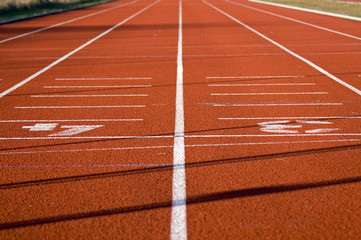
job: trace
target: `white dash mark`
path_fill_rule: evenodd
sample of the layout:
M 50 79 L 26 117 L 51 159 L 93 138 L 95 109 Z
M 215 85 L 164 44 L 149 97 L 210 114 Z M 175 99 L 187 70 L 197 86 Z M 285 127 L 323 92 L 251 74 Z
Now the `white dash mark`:
M 151 77 L 126 77 L 128 78 L 123 77 L 125 78 L 57 78 L 54 80 L 61 81 L 89 81 L 106 80 L 150 80 L 153 78 Z
M 278 78 L 301 78 L 306 76 L 214 76 L 212 77 L 205 77 L 208 79 L 261 79 Z
M 246 96 L 263 95 L 317 95 L 328 94 L 328 92 L 300 92 L 288 93 L 284 92 L 286 93 L 212 93 L 209 95 L 214 96 Z
M 36 122 L 119 122 L 136 121 L 143 121 L 143 119 L 72 119 L 50 120 L 46 120 L 42 119 L 44 120 L 0 120 L 0 123 L 17 123 Z
M 73 98 L 90 97 L 146 97 L 149 95 L 147 94 L 117 94 L 115 95 L 31 95 L 31 97 L 36 98 Z
M 210 84 L 207 86 L 216 87 L 225 87 L 242 86 L 311 86 L 316 84 L 314 83 L 276 83 L 274 84 Z
M 81 86 L 77 85 L 79 86 L 45 86 L 43 87 L 47 89 L 54 88 L 52 89 L 67 88 L 148 88 L 153 86 L 151 85 L 119 85 L 101 86 Z
M 91 108 L 142 108 L 147 107 L 144 105 L 120 105 L 116 106 L 38 106 L 20 107 L 15 107 L 15 109 L 72 109 Z
M 218 103 L 216 104 L 212 104 L 213 106 L 218 107 L 256 107 L 261 106 L 259 107 L 266 106 L 337 106 L 344 105 L 341 103 L 270 103 L 252 104 L 222 104 Z

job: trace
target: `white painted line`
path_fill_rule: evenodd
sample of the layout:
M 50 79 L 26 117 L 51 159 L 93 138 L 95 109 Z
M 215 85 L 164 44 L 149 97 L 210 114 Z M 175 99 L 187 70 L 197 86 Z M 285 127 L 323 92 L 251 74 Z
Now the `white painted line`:
M 55 89 L 64 88 L 148 88 L 153 86 L 151 85 L 119 85 L 101 86 L 80 86 L 76 85 L 78 86 L 45 86 L 43 87 L 48 89 L 51 88 Z
M 302 78 L 306 76 L 211 76 L 209 77 L 205 77 L 208 79 L 261 79 L 278 78 Z
M 226 87 L 243 86 L 310 86 L 317 85 L 314 83 L 275 83 L 273 84 L 210 84 L 207 86 L 214 87 Z
M 182 24 L 182 0 L 179 0 L 179 16 L 178 39 L 177 66 L 176 98 L 176 104 L 175 127 L 174 137 L 173 160 L 174 167 L 173 168 L 172 197 L 172 207 L 171 216 L 170 237 L 171 240 L 187 240 L 187 228 L 186 205 L 186 182 L 185 163 L 184 126 L 184 110 L 183 87 L 183 52 L 182 47 L 183 47 Z
M 255 0 L 250 0 L 248 1 L 264 4 L 280 7 L 292 9 L 302 11 L 314 13 L 324 15 L 341 18 L 358 21 L 361 21 L 361 18 L 357 17 L 350 16 L 341 14 L 332 13 L 316 10 L 292 6 L 281 4 L 279 4 L 267 2 Z
M 259 32 L 247 25 L 230 15 L 204 0 L 202 0 L 203 2 L 212 8 L 226 16 L 256 34 L 275 45 L 287 52 L 293 56 L 304 62 L 318 71 L 332 79 L 347 88 L 359 95 L 361 96 L 361 92 L 360 90 L 345 82 L 330 73 L 318 66 L 312 62 L 304 58 L 285 47 L 275 41 L 271 39 Z
M 284 92 L 286 93 L 212 93 L 209 95 L 214 96 L 246 96 L 263 95 L 317 95 L 328 94 L 328 92 L 300 92 L 288 93 Z
M 153 78 L 151 77 L 128 77 L 126 78 L 57 78 L 54 80 L 61 81 L 89 81 L 106 80 L 150 80 Z
M 254 103 L 246 103 L 244 104 L 240 103 L 235 104 L 229 103 L 231 104 L 223 103 L 225 104 L 218 103 L 212 104 L 212 106 L 219 107 L 238 107 L 243 106 L 248 107 L 269 106 L 337 106 L 344 105 L 341 103 L 258 103 L 260 104 Z
M 29 35 L 36 33 L 53 28 L 69 23 L 89 17 L 93 16 L 116 9 L 122 7 L 138 2 L 140 0 L 136 0 L 128 3 L 123 4 L 110 8 L 93 13 L 80 17 L 76 18 L 66 21 L 56 24 L 46 27 L 42 28 L 32 31 L 19 35 L 12 37 L 6 39 L 0 40 L 0 44 L 6 42 L 23 37 Z
M 334 136 L 338 137 L 343 136 L 361 136 L 361 133 L 315 133 L 297 134 L 293 134 L 289 133 L 291 134 L 267 134 L 255 134 L 225 135 L 188 135 L 185 137 L 190 138 L 239 138 L 252 137 L 250 138 L 259 137 L 261 138 L 266 137 L 327 137 Z
M 312 116 L 310 117 L 263 117 L 245 118 L 239 117 L 241 118 L 217 118 L 220 120 L 261 120 L 276 119 L 274 120 L 281 119 L 288 119 L 286 120 L 295 119 L 360 119 L 361 117 L 359 116 L 320 116 L 318 117 Z
M 67 54 L 50 64 L 46 67 L 39 71 L 22 81 L 5 91 L 1 93 L 0 94 L 0 98 L 1 98 L 27 83 L 38 76 L 50 69 L 59 63 L 63 61 L 71 56 L 84 48 L 100 38 L 112 31 L 121 25 L 127 22 L 153 6 L 159 2 L 161 1 L 159 0 L 156 1 L 141 10 L 110 28 L 104 32 L 100 34 L 94 38 L 88 41 L 84 44 Z
M 252 7 L 229 0 L 224 0 L 227 2 L 237 5 L 254 10 L 260 12 L 264 13 L 281 18 L 295 22 L 303 24 L 309 26 L 319 29 L 327 31 L 333 33 L 348 37 L 359 40 L 361 40 L 361 38 L 348 34 L 337 31 L 327 28 L 312 24 L 299 20 L 288 17 L 263 10 L 256 8 Z M 259 1 L 256 2 L 261 3 L 267 4 L 267 3 Z M 358 21 L 360 21 L 361 19 L 360 17 Z
M 111 105 L 107 106 L 35 106 L 19 107 L 15 107 L 15 109 L 65 109 L 90 108 L 143 108 L 147 106 L 143 105 L 120 105 L 114 106 Z
M 95 167 L 165 167 L 169 166 L 170 167 L 174 165 L 172 164 L 91 164 L 87 165 L 83 164 L 72 164 L 70 165 L 0 165 L 0 168 L 76 168 Z
M 143 119 L 63 119 L 59 120 L 59 119 L 57 120 L 0 120 L 0 123 L 18 123 L 37 122 L 119 122 L 136 121 L 143 121 Z
M 21 154 L 29 154 L 48 153 L 71 153 L 78 152 L 97 151 L 101 151 L 128 150 L 136 150 L 153 149 L 172 148 L 174 147 L 172 146 L 145 146 L 143 147 L 130 147 L 110 148 L 103 148 L 83 149 L 79 149 L 59 150 L 54 150 L 38 151 L 18 152 L 0 152 L 0 155 Z
M 147 94 L 118 94 L 116 95 L 31 95 L 31 97 L 36 98 L 73 98 L 90 97 L 146 97 L 149 95 Z
M 356 142 L 361 141 L 361 139 L 338 139 L 336 140 L 325 140 L 303 141 L 295 141 L 273 142 L 248 142 L 236 143 L 214 144 L 205 144 L 189 145 L 185 145 L 185 147 L 214 147 L 237 146 L 261 145 L 274 145 L 297 144 L 320 143 L 327 143 L 350 142 Z M 69 153 L 80 152 L 103 151 L 111 151 L 134 150 L 154 149 L 173 148 L 173 146 L 145 146 L 143 147 L 133 147 L 111 148 L 103 148 L 83 149 L 79 149 L 57 150 L 35 151 L 21 152 L 0 152 L 0 155 L 10 155 L 29 154 L 33 154 L 56 153 Z M 173 167 L 181 166 L 185 167 L 185 164 L 176 165 L 172 164 Z M 187 238 L 182 238 L 185 239 Z
M 0 137 L 0 140 L 52 140 L 67 139 L 65 140 L 74 139 L 127 139 L 131 140 L 138 139 L 155 139 L 168 138 L 172 138 L 175 136 L 171 135 L 155 135 L 153 136 L 86 136 L 82 137 L 74 136 L 69 137 L 69 136 L 43 137 Z

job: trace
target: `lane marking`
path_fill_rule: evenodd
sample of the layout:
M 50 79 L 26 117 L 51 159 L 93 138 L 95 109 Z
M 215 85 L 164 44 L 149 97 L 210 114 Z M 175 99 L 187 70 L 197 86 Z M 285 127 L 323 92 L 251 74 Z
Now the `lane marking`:
M 228 87 L 233 86 L 231 87 L 238 86 L 310 86 L 317 85 L 314 83 L 275 83 L 273 84 L 210 84 L 207 86 L 216 87 Z
M 52 123 L 40 124 L 38 123 L 33 126 L 23 126 L 22 129 L 29 129 L 29 131 L 52 131 L 57 127 L 58 123 Z
M 31 97 L 36 98 L 72 98 L 89 97 L 146 97 L 150 95 L 146 94 L 118 94 L 114 95 L 108 94 L 110 95 L 31 95 Z
M 112 85 L 108 86 L 45 86 L 43 87 L 47 89 L 51 88 L 55 89 L 64 88 L 149 88 L 153 86 L 151 85 Z
M 236 104 L 228 103 L 230 104 L 225 103 L 221 104 L 222 103 L 215 103 L 210 105 L 217 107 L 240 107 L 244 106 L 247 107 L 266 106 L 337 106 L 344 105 L 341 103 L 258 103 L 260 104 L 252 103 Z
M 86 108 L 143 108 L 147 106 L 143 105 L 116 105 L 114 106 L 111 105 L 107 106 L 36 106 L 18 107 L 13 107 L 16 109 L 69 109 Z
M 88 41 L 84 44 L 67 54 L 50 64 L 46 67 L 39 71 L 22 81 L 5 91 L 0 94 L 0 98 L 1 98 L 27 83 L 38 76 L 45 72 L 53 67 L 66 59 L 84 48 L 100 38 L 112 31 L 121 25 L 127 22 L 153 6 L 161 1 L 159 0 L 158 0 L 139 11 L 112 27 Z
M 116 122 L 121 121 L 119 122 L 128 121 L 143 121 L 143 119 L 65 119 L 59 120 L 59 119 L 57 120 L 0 120 L 0 123 L 17 123 L 36 122 L 107 122 L 112 121 Z
M 260 12 L 264 13 L 281 18 L 295 22 L 303 24 L 309 26 L 319 29 L 327 31 L 333 33 L 348 37 L 359 40 L 361 40 L 361 38 L 348 34 L 344 33 L 334 30 L 316 25 L 299 20 L 288 17 L 271 12 L 252 7 L 242 4 L 229 0 L 224 0 L 227 2 L 247 8 Z M 360 17 L 358 21 L 361 21 L 361 19 Z M 263 2 L 257 2 L 260 3 L 265 3 Z
M 128 3 L 123 4 L 107 9 L 103 10 L 93 13 L 80 17 L 76 18 L 66 21 L 56 24 L 46 27 L 42 28 L 32 31 L 19 35 L 2 40 L 0 40 L 0 44 L 6 42 L 23 37 L 29 35 L 36 33 L 53 28 L 69 23 L 89 17 L 93 16 L 106 12 L 122 7 L 138 2 L 140 0 L 136 0 Z
M 229 135 L 188 135 L 184 138 L 236 138 L 253 137 L 251 138 L 257 137 L 261 138 L 268 137 L 330 137 L 353 136 L 361 136 L 361 133 L 311 133 L 313 134 L 307 133 L 303 134 L 251 134 Z M 152 136 L 89 136 L 79 137 L 75 136 L 69 137 L 14 137 L 0 137 L 0 140 L 6 141 L 7 140 L 63 140 L 86 139 L 126 139 L 124 140 L 152 139 L 173 138 L 173 135 L 154 135 Z
M 61 126 L 61 128 L 63 128 L 68 129 L 57 133 L 55 133 L 48 136 L 55 136 L 53 137 L 62 136 L 70 136 L 79 134 L 85 132 L 93 130 L 105 126 L 103 125 L 67 125 L 65 126 Z
M 341 139 L 343 140 L 337 139 L 339 140 L 325 140 L 303 141 L 297 141 L 275 142 L 250 142 L 236 143 L 214 144 L 203 144 L 189 145 L 185 145 L 185 147 L 215 147 L 234 146 L 238 146 L 261 145 L 275 145 L 294 144 L 298 144 L 321 143 L 327 143 L 350 142 L 356 142 L 361 141 L 361 139 Z M 111 148 L 103 148 L 83 149 L 79 149 L 57 150 L 33 151 L 23 152 L 0 152 L 0 155 L 10 155 L 29 154 L 33 154 L 56 153 L 71 153 L 76 152 L 99 151 L 110 151 L 133 150 L 156 149 L 168 148 L 172 148 L 175 146 L 146 146 L 142 147 L 133 147 Z M 185 167 L 185 164 L 177 165 L 172 164 L 175 168 L 180 166 Z
M 72 164 L 70 165 L 0 165 L 0 168 L 60 168 L 58 167 L 65 168 L 72 168 L 91 167 L 159 167 L 164 167 L 168 166 L 170 167 L 174 165 L 172 164 L 91 164 L 87 165 L 83 164 Z
M 318 71 L 332 79 L 347 88 L 359 95 L 361 96 L 361 92 L 360 90 L 345 82 L 330 73 L 318 66 L 312 62 L 304 58 L 285 47 L 271 39 L 254 29 L 247 25 L 230 15 L 204 0 L 202 0 L 203 2 L 204 3 L 212 8 L 226 16 L 244 27 L 256 34 L 275 45 L 287 52 L 293 56 L 304 62 Z
M 184 109 L 183 86 L 183 52 L 182 47 L 183 43 L 182 28 L 182 0 L 179 0 L 179 16 L 178 39 L 177 65 L 176 100 L 175 128 L 174 133 L 173 162 L 174 165 L 173 170 L 172 195 L 172 208 L 171 215 L 170 238 L 172 240 L 187 240 L 187 228 L 186 205 L 186 182 L 185 163 L 184 124 Z
M 328 92 L 298 92 L 290 93 L 284 92 L 286 93 L 212 93 L 209 95 L 214 96 L 245 96 L 262 95 L 317 95 L 328 94 Z
M 210 76 L 205 78 L 210 79 L 243 79 L 263 79 L 274 78 L 302 78 L 306 76 L 294 76 L 290 75 L 292 76 Z
M 292 6 L 282 4 L 278 4 L 274 3 L 266 2 L 255 0 L 249 0 L 249 1 L 258 3 L 270 5 L 286 8 L 302 11 L 314 13 L 335 17 L 341 18 L 358 21 L 361 21 L 361 18 L 357 17 L 354 17 L 346 15 L 332 13 L 315 10 L 304 8 Z
M 309 117 L 263 117 L 245 118 L 241 118 L 243 117 L 237 118 L 217 118 L 220 120 L 261 120 L 276 119 L 274 120 L 281 119 L 321 119 L 319 120 L 326 119 L 360 119 L 361 117 L 359 116 L 320 116 L 318 117 L 313 116 Z
M 128 77 L 126 78 L 57 78 L 54 80 L 59 81 L 89 81 L 106 80 L 150 80 L 153 78 L 151 77 Z

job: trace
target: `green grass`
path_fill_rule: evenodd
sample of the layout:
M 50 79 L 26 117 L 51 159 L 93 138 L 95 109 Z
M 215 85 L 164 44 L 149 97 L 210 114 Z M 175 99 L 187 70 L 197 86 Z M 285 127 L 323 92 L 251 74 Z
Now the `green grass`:
M 104 3 L 109 2 L 114 0 L 0 0 L 0 22 L 4 22 L 9 21 L 16 19 L 29 17 L 48 13 L 52 13 L 69 9 L 89 6 L 100 3 Z
M 340 14 L 357 17 L 361 17 L 361 4 L 353 3 L 337 2 L 330 0 L 263 0 L 261 1 L 277 3 L 293 6 L 316 10 L 319 10 L 327 12 Z

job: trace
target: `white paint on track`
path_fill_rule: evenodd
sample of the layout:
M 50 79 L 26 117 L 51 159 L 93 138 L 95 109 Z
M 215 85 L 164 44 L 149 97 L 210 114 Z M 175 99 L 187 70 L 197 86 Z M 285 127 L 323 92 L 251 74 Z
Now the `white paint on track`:
M 73 98 L 90 97 L 146 97 L 149 95 L 147 94 L 118 94 L 116 95 L 31 95 L 31 97 L 36 98 Z
M 175 127 L 174 137 L 173 160 L 174 165 L 173 170 L 172 197 L 172 207 L 171 216 L 170 237 L 171 240 L 187 240 L 187 228 L 186 205 L 186 183 L 185 162 L 184 127 L 184 110 L 183 87 L 183 51 L 182 49 L 183 45 L 182 24 L 182 0 L 179 0 L 179 17 L 178 40 L 177 67 L 176 97 L 176 104 Z
M 291 21 L 299 23 L 305 25 L 309 26 L 326 31 L 333 33 L 351 38 L 358 40 L 361 40 L 361 38 L 359 37 L 348 34 L 334 30 L 316 25 L 292 18 L 281 15 L 271 12 L 263 10 L 249 6 L 236 2 L 228 0 L 226 0 L 226 2 L 244 7 L 250 9 L 260 12 L 264 13 L 281 18 Z M 267 4 L 267 3 L 259 1 L 256 2 L 261 3 Z M 360 17 L 359 22 L 361 19 Z
M 261 1 L 255 0 L 250 0 L 248 1 L 253 2 L 269 5 L 286 8 L 291 9 L 308 12 L 324 15 L 335 17 L 342 18 L 350 20 L 361 21 L 361 18 L 357 17 L 350 16 L 341 14 L 332 13 L 316 10 L 309 9 L 305 8 L 298 7 L 287 5 L 274 3 Z
M 143 121 L 143 119 L 72 119 L 50 120 L 46 120 L 42 119 L 44 120 L 0 120 L 0 123 L 18 123 L 37 122 L 113 122 L 134 121 Z
M 300 117 L 255 117 L 251 118 L 247 117 L 231 118 L 217 118 L 220 120 L 257 120 L 278 119 L 288 119 L 286 120 L 295 119 L 334 119 L 360 119 L 361 117 L 361 116 L 317 116 L 312 116 L 306 117 L 302 116 Z
M 1 93 L 0 94 L 0 98 L 1 98 L 12 92 L 18 88 L 22 86 L 40 75 L 71 56 L 86 47 L 91 44 L 95 41 L 112 31 L 140 14 L 147 10 L 156 4 L 160 2 L 160 0 L 157 0 L 129 17 L 110 28 L 104 32 L 100 34 L 94 38 L 88 41 L 84 44 L 67 54 L 55 61 L 50 64 L 46 67 L 37 72 L 24 80 L 15 85 L 9 89 Z
M 139 1 L 140 0 L 136 0 L 128 3 L 123 4 L 110 8 L 103 10 L 90 14 L 80 17 L 76 18 L 63 22 L 59 23 L 46 27 L 42 28 L 32 31 L 19 35 L 12 37 L 6 39 L 0 40 L 0 44 L 6 42 L 13 40 L 30 35 L 36 33 L 43 31 L 60 26 L 66 24 L 77 21 L 83 19 L 100 14 L 106 12 L 135 3 Z
M 147 107 L 144 105 L 109 105 L 105 106 L 35 106 L 17 107 L 13 107 L 16 109 L 73 109 L 92 108 L 142 108 Z
M 209 76 L 205 78 L 210 79 L 261 79 L 278 78 L 302 78 L 306 76 L 295 76 L 283 75 L 279 76 L 275 75 L 277 76 Z
M 245 104 L 239 103 L 233 103 L 235 104 L 229 103 L 230 104 L 225 103 L 221 104 L 222 103 L 213 103 L 215 104 L 211 104 L 215 107 L 260 107 L 267 106 L 265 107 L 276 106 L 339 106 L 344 105 L 341 103 L 243 103 Z
M 314 83 L 276 83 L 274 84 L 210 84 L 207 86 L 214 87 L 231 87 L 242 86 L 240 87 L 247 86 L 308 86 L 317 85 Z
M 325 75 L 352 91 L 361 96 L 361 91 L 353 86 L 343 81 L 312 62 L 299 55 L 280 44 L 261 33 L 240 21 L 234 17 L 225 12 L 213 5 L 209 3 L 205 0 L 202 2 L 219 12 L 251 31 L 261 37 L 268 41 L 287 52 L 288 53 L 293 56 L 304 62 L 313 68 Z
M 249 96 L 266 95 L 316 95 L 329 94 L 326 92 L 299 92 L 289 93 L 285 92 L 283 93 L 212 93 L 209 95 L 214 96 Z
M 107 80 L 150 80 L 153 78 L 149 77 L 128 77 L 126 78 L 57 78 L 54 80 L 59 81 L 90 81 Z
M 118 85 L 100 86 L 82 86 L 76 85 L 78 86 L 44 86 L 44 88 L 49 89 L 54 89 L 71 88 L 149 88 L 153 86 L 151 85 Z

